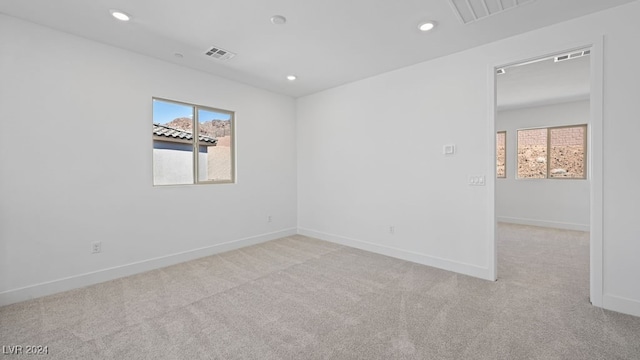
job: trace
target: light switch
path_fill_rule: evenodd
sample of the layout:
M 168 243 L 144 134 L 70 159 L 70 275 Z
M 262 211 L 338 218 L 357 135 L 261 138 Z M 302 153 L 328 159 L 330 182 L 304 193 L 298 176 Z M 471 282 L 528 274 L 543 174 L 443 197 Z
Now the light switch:
M 469 176 L 468 184 L 471 186 L 485 186 L 485 176 L 483 175 L 479 176 Z
M 455 146 L 454 144 L 450 144 L 448 145 L 444 145 L 443 148 L 443 154 L 446 155 L 454 155 L 455 153 Z

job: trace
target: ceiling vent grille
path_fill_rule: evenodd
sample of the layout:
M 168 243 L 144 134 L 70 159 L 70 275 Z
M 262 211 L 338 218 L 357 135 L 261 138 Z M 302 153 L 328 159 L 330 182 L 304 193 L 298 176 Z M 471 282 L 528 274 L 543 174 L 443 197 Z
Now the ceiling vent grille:
M 520 6 L 529 3 L 536 1 L 534 0 L 449 0 L 450 3 L 454 11 L 459 19 L 463 24 L 467 24 Z
M 554 62 L 559 62 L 577 58 L 589 55 L 590 54 L 590 50 L 585 50 L 583 51 L 579 51 L 568 54 L 561 55 L 554 58 Z
M 227 50 L 225 50 L 219 47 L 214 46 L 204 53 L 206 55 L 212 58 L 222 61 L 228 60 L 236 56 L 236 53 L 231 52 Z

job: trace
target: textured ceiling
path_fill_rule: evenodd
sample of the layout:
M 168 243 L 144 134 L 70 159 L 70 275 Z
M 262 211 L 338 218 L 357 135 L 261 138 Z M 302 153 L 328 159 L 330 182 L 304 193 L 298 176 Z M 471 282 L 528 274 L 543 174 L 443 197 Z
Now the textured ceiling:
M 0 12 L 100 42 L 131 50 L 139 53 L 294 97 L 301 96 L 494 41 L 629 2 L 633 0 L 536 0 L 464 25 L 448 0 L 328 0 L 237 0 L 233 1 L 211 0 L 154 1 L 148 0 L 0 0 Z M 233 58 L 222 63 L 204 55 L 214 45 L 238 54 Z M 125 24 L 110 17 L 109 9 L 119 9 L 133 16 L 133 20 Z M 428 34 L 418 31 L 417 24 L 426 20 L 437 20 L 437 28 Z M 289 19 L 285 25 L 273 25 L 269 19 L 278 13 Z M 297 74 L 298 80 L 292 83 L 284 78 L 289 74 Z M 507 2 L 525 0 L 485 0 Z M 180 59 L 175 53 L 183 54 Z

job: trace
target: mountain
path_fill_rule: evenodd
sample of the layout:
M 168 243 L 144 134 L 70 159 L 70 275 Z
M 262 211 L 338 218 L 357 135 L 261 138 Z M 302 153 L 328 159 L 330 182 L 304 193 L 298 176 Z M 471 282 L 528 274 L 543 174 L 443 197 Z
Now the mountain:
M 201 122 L 199 128 L 202 135 L 213 137 L 223 137 L 231 134 L 231 130 L 230 121 L 216 120 L 211 120 L 209 121 Z M 177 118 L 166 124 L 166 126 L 185 131 L 192 132 L 192 119 L 188 118 Z

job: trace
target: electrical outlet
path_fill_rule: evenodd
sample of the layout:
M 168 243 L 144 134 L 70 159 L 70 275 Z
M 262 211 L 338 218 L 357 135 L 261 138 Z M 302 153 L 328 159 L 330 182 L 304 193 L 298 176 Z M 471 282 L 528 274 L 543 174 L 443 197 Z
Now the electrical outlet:
M 267 222 L 270 223 L 272 222 L 272 217 L 273 216 L 269 215 L 267 217 Z
M 390 234 L 394 234 L 395 232 L 395 225 L 394 227 L 393 225 L 389 227 L 389 232 Z
M 91 243 L 92 248 L 91 246 L 91 253 L 93 254 L 100 253 L 101 251 L 101 241 L 96 241 Z

